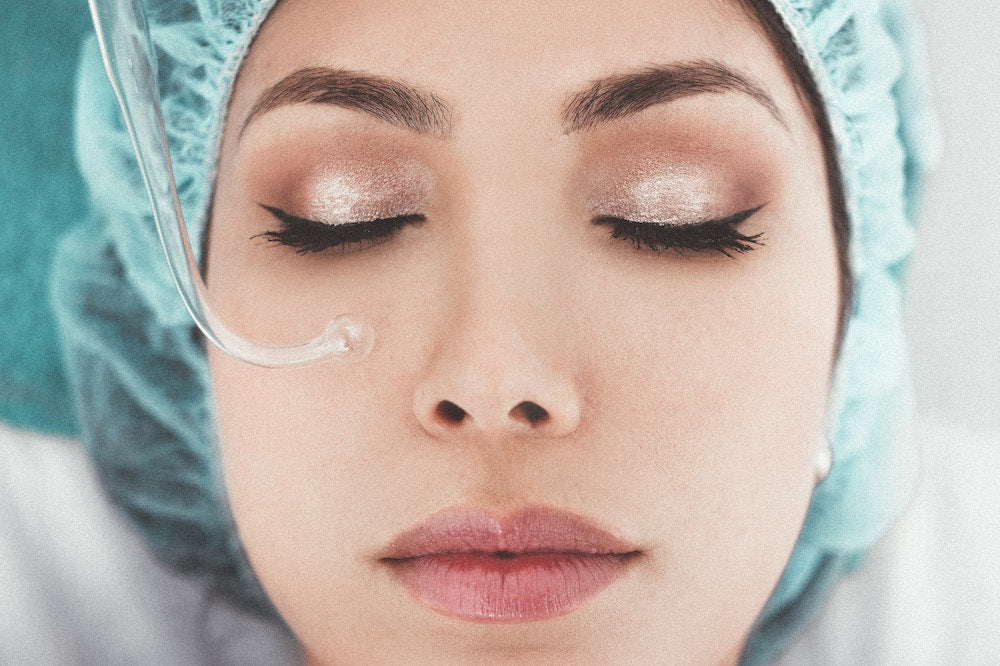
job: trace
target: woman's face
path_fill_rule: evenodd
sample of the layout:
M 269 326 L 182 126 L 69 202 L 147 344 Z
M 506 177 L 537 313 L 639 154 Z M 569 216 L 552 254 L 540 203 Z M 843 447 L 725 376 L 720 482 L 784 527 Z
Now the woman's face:
M 731 663 L 790 556 L 811 497 L 816 453 L 821 446 L 838 315 L 838 276 L 821 148 L 809 112 L 764 36 L 738 8 L 710 0 L 508 2 L 360 0 L 284 0 L 264 25 L 236 83 L 223 142 L 210 235 L 210 292 L 233 322 L 266 336 L 294 329 L 311 316 L 358 314 L 375 327 L 376 346 L 365 360 L 275 370 L 248 366 L 210 349 L 227 488 L 242 539 L 263 585 L 315 663 L 656 663 Z

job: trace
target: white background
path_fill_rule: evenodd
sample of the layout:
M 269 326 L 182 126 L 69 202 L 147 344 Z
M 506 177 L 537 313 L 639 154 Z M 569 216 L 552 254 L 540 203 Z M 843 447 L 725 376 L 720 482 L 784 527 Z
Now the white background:
M 937 0 L 912 0 L 922 21 L 930 56 L 930 67 L 944 144 L 941 162 L 929 185 L 922 212 L 918 246 L 910 272 L 907 314 L 916 381 L 918 413 L 922 418 L 1000 435 L 1000 2 L 941 2 Z

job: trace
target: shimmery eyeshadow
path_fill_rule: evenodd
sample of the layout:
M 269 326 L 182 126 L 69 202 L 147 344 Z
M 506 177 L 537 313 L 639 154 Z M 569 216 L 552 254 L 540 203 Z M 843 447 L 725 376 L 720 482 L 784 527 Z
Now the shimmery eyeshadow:
M 685 117 L 663 121 L 636 122 L 593 134 L 581 143 L 581 162 L 573 192 L 585 206 L 586 213 L 594 217 L 614 217 L 646 224 L 683 225 L 723 218 L 737 211 L 752 208 L 773 198 L 777 189 L 783 186 L 786 160 L 784 132 L 778 138 L 748 130 L 737 122 L 721 124 L 713 118 Z
M 393 163 L 355 160 L 326 165 L 309 178 L 300 190 L 299 201 L 293 201 L 296 211 L 310 219 L 331 224 L 365 221 L 419 213 L 427 206 L 431 190 L 431 175 L 428 169 L 415 162 Z
M 608 170 L 588 179 L 588 207 L 593 215 L 618 217 L 644 223 L 681 224 L 696 222 L 728 213 L 734 196 L 734 185 L 712 169 L 685 163 L 664 163 L 649 162 L 631 165 L 622 172 Z

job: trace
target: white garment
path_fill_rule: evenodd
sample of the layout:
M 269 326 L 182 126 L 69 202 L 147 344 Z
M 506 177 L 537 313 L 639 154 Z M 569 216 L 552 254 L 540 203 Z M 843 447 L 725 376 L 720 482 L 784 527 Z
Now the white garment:
M 990 438 L 964 431 L 924 425 L 918 430 L 922 453 L 920 482 L 910 508 L 869 555 L 861 570 L 841 581 L 823 612 L 778 661 L 779 666 L 865 664 L 911 666 L 1000 664 L 1000 437 Z
M 166 570 L 152 555 L 140 537 L 105 499 L 82 447 L 75 442 L 0 427 L 0 664 L 14 666 L 123 665 L 192 666 L 200 664 L 280 665 L 301 663 L 298 645 L 282 629 L 240 612 L 210 595 L 193 580 Z
M 210 598 L 195 582 L 166 570 L 103 496 L 84 452 L 75 442 L 0 427 L 0 664 L 40 664 L 55 666 L 85 664 L 299 664 L 303 658 L 293 640 L 282 631 Z M 828 606 L 778 662 L 779 666 L 863 664 L 891 665 L 1000 664 L 1000 441 L 978 440 L 965 433 L 925 429 L 923 480 L 910 510 L 871 554 L 861 570 L 841 582 Z

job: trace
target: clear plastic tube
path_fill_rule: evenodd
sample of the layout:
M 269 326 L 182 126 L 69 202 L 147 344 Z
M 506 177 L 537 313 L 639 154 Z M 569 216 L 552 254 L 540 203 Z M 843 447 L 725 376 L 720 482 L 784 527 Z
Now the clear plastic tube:
M 253 341 L 235 332 L 213 309 L 187 231 L 175 183 L 160 103 L 154 57 L 146 17 L 140 0 L 88 0 L 103 61 L 135 151 L 141 176 L 149 197 L 158 234 L 175 284 L 186 307 L 197 325 L 209 340 L 231 356 L 251 364 L 270 367 L 304 364 L 326 359 L 353 360 L 364 358 L 374 346 L 374 332 L 367 322 L 353 315 L 335 315 L 320 333 L 306 342 L 285 346 L 276 346 Z

